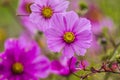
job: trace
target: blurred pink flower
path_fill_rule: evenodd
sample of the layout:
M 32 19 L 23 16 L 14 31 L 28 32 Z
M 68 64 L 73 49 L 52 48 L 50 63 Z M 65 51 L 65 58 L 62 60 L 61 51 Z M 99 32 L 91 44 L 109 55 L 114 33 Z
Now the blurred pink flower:
M 89 48 L 92 40 L 91 27 L 90 21 L 85 18 L 81 18 L 79 19 L 78 15 L 74 12 L 72 11 L 67 13 L 62 15 L 63 14 L 56 14 L 53 18 L 53 27 L 49 29 L 45 32 L 47 39 L 48 46 L 50 50 L 56 52 L 60 52 L 62 49 L 63 56 L 65 56 L 69 58 L 70 58 L 75 55 L 73 54 L 76 53 L 78 55 L 82 55 L 82 57 L 85 53 L 87 48 Z
M 76 71 L 76 67 L 77 59 L 76 57 L 71 57 L 73 58 L 68 59 L 64 57 L 64 58 L 59 59 L 61 60 L 53 60 L 51 63 L 51 71 L 52 73 L 64 76 L 69 76 L 71 73 Z
M 23 16 L 21 17 L 20 18 L 21 22 L 26 31 L 28 31 L 29 34 L 33 35 L 37 33 L 38 29 L 36 24 L 30 21 L 29 17 L 27 16 Z
M 87 17 L 91 22 L 92 26 L 92 30 L 94 34 L 98 35 L 102 33 L 103 29 L 106 28 L 111 31 L 113 27 L 113 21 L 109 18 L 103 15 L 102 11 L 96 6 L 94 4 L 90 4 L 88 10 L 88 11 L 85 15 L 86 19 Z
M 29 31 L 31 35 L 35 34 L 36 33 L 38 29 L 37 30 L 37 25 L 31 22 L 29 18 L 29 15 L 31 12 L 30 6 L 34 3 L 34 0 L 19 0 L 19 6 L 18 4 L 17 14 L 20 18 L 21 23 L 25 29 Z
M 65 0 L 35 0 L 35 3 L 31 5 L 32 14 L 31 12 L 30 17 L 30 18 L 32 22 L 36 23 L 39 28 L 39 30 L 44 31 L 48 28 L 52 27 L 51 26 L 51 21 L 53 17 L 53 15 L 55 15 L 57 13 L 61 13 L 65 12 L 68 6 L 69 2 Z
M 88 11 L 87 13 L 86 13 L 84 17 L 88 18 L 91 22 L 92 26 L 93 38 L 92 44 L 90 50 L 90 52 L 95 53 L 100 51 L 102 47 L 101 48 L 100 42 L 97 41 L 101 38 L 99 37 L 102 36 L 104 30 L 107 30 L 108 32 L 112 32 L 114 28 L 114 26 L 113 21 L 109 18 L 105 16 L 104 15 L 100 9 L 97 7 L 99 6 L 97 6 L 92 3 L 90 5 L 90 2 L 88 8 L 89 6 Z
M 79 62 L 79 66 L 78 69 L 82 70 L 86 69 L 89 65 L 88 61 L 84 60 L 82 60 Z
M 1 55 L 0 53 L 0 58 L 2 61 L 0 63 L 0 75 L 2 75 L 2 77 L 0 77 L 0 80 L 7 80 L 5 79 L 12 80 L 30 80 L 30 79 L 34 80 L 38 80 L 40 78 L 44 78 L 48 76 L 49 72 L 50 63 L 48 59 L 44 56 L 40 54 L 40 50 L 38 50 L 38 47 L 36 43 L 32 41 L 27 41 L 21 37 L 20 39 L 8 39 L 5 43 L 5 50 Z
M 30 6 L 34 3 L 35 0 L 19 0 L 19 3 L 17 13 L 19 15 L 29 15 L 31 12 Z

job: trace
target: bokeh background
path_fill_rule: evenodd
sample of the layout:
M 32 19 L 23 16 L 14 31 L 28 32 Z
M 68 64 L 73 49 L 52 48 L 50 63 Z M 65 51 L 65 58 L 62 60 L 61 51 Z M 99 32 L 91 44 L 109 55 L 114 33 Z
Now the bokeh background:
M 18 17 L 16 12 L 18 4 L 18 1 L 20 0 L 0 0 L 0 51 L 1 51 L 5 50 L 3 48 L 4 42 L 7 38 L 14 37 L 18 37 L 21 32 L 23 28 L 22 27 L 17 20 L 17 16 Z M 96 6 L 97 5 L 98 5 L 100 9 L 101 9 L 104 14 L 105 15 L 111 18 L 113 21 L 115 25 L 114 27 L 118 28 L 116 29 L 115 38 L 116 39 L 120 40 L 120 0 L 89 0 L 87 1 L 94 2 Z M 81 80 L 72 75 L 68 78 L 54 75 L 51 76 L 47 79 L 44 80 L 67 80 L 65 79 L 71 80 Z M 97 74 L 85 80 L 104 80 L 104 79 L 103 75 L 106 75 L 104 74 Z M 118 80 L 120 79 L 119 75 L 115 75 L 111 74 L 111 78 L 110 76 L 109 80 Z M 96 61 L 96 63 L 94 63 L 94 60 L 98 60 L 99 62 L 99 58 L 97 58 L 102 56 L 98 56 L 92 60 L 88 57 L 88 60 L 92 61 L 90 62 L 92 63 L 93 61 L 93 65 L 97 66 L 98 65 Z M 80 72 L 80 73 L 78 71 L 78 74 L 86 74 L 84 72 Z M 78 0 L 70 0 L 70 1 L 74 2 Z M 75 4 L 79 6 L 79 3 L 77 3 Z M 86 1 L 84 0 L 79 0 L 82 1 Z

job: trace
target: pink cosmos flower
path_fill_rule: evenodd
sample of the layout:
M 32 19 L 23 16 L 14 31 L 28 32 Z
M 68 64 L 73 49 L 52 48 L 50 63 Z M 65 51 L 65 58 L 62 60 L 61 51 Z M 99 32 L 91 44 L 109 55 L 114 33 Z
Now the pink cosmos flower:
M 29 15 L 31 12 L 30 6 L 34 3 L 34 0 L 19 0 L 18 10 L 17 11 L 17 15 L 20 15 L 20 20 L 22 24 L 26 31 L 27 29 L 29 31 L 31 35 L 35 34 L 37 31 L 37 25 L 31 22 L 29 18 Z
M 37 47 L 36 43 L 32 42 L 28 43 L 30 42 L 23 40 L 21 40 L 22 38 L 20 39 L 8 39 L 5 43 L 5 51 L 0 54 L 0 60 L 1 58 L 0 65 L 0 76 L 1 74 L 0 80 L 38 80 L 40 78 L 44 78 L 48 76 L 49 70 L 49 61 L 45 56 L 41 55 L 38 49 L 38 45 Z
M 32 14 L 31 12 L 30 17 L 31 21 L 37 24 L 39 28 L 39 30 L 45 31 L 47 28 L 51 27 L 51 21 L 53 17 L 53 15 L 55 15 L 57 13 L 61 13 L 65 12 L 68 6 L 69 2 L 65 0 L 35 0 L 35 3 L 31 5 Z
M 19 15 L 29 15 L 31 12 L 30 6 L 34 3 L 35 0 L 19 0 L 19 3 L 17 13 Z
M 51 63 L 51 71 L 52 73 L 64 76 L 69 76 L 71 73 L 76 71 L 76 67 L 77 59 L 76 57 L 71 57 L 73 58 L 68 59 L 64 57 L 64 58 L 59 59 L 61 60 L 53 60 Z
M 89 48 L 91 43 L 91 36 L 92 38 L 91 31 L 91 26 L 90 21 L 85 18 L 79 18 L 77 14 L 75 12 L 71 11 L 72 12 L 69 12 L 65 14 L 57 14 L 53 17 L 53 21 L 52 28 L 48 29 L 45 33 L 47 38 L 47 42 L 48 46 L 51 51 L 58 52 L 62 51 L 63 55 L 69 58 L 71 58 L 74 54 L 75 52 L 77 55 L 81 55 L 83 56 L 85 54 L 86 50 L 86 48 Z

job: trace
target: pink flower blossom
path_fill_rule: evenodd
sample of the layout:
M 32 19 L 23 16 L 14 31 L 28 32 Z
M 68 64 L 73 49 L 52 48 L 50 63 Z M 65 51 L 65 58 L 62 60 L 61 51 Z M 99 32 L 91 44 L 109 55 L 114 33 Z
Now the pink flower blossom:
M 31 12 L 30 6 L 34 3 L 35 0 L 19 0 L 19 3 L 17 13 L 19 15 L 29 15 Z
M 0 67 L 0 76 L 1 74 L 0 80 L 38 80 L 40 78 L 44 78 L 48 76 L 49 72 L 49 66 L 50 68 L 49 63 L 50 63 L 48 59 L 44 56 L 40 54 L 40 50 L 38 50 L 38 47 L 36 43 L 32 41 L 29 44 L 29 41 L 23 40 L 22 41 L 22 36 L 21 39 L 8 39 L 5 43 L 5 51 L 0 54 L 0 60 L 1 58 Z
M 35 3 L 31 5 L 32 14 L 31 12 L 30 17 L 30 18 L 32 22 L 36 23 L 39 28 L 39 30 L 44 31 L 48 28 L 51 27 L 51 21 L 53 17 L 56 13 L 61 13 L 65 12 L 68 6 L 69 2 L 65 0 L 35 0 Z
M 25 29 L 29 31 L 31 35 L 35 34 L 36 33 L 38 29 L 37 30 L 37 25 L 31 22 L 29 18 L 29 15 L 31 12 L 30 6 L 34 3 L 34 0 L 19 0 L 18 11 L 17 9 L 17 14 L 20 18 L 21 23 Z
M 84 53 L 85 55 L 86 49 L 90 47 L 91 41 L 92 40 L 91 37 L 92 37 L 91 32 L 91 26 L 90 21 L 85 18 L 80 18 L 80 20 L 78 16 L 75 12 L 71 11 L 72 12 L 69 12 L 65 14 L 57 14 L 53 17 L 53 21 L 52 28 L 48 29 L 45 33 L 47 38 L 47 42 L 48 46 L 51 51 L 58 52 L 62 51 L 63 55 L 69 58 L 71 58 L 74 54 L 75 52 L 78 55 L 82 55 L 83 57 Z

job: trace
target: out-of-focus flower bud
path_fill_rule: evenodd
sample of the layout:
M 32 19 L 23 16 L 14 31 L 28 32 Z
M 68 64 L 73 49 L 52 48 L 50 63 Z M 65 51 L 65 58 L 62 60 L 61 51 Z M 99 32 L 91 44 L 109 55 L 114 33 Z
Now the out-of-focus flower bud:
M 78 14 L 81 15 L 85 15 L 87 13 L 88 9 L 88 7 L 86 3 L 81 2 L 79 5 L 80 12 L 79 10 Z
M 114 63 L 111 64 L 110 67 L 111 70 L 114 71 L 118 68 L 118 64 L 114 62 Z
M 108 44 L 107 43 L 107 42 L 106 38 L 102 38 L 101 40 L 101 44 L 104 45 Z
M 88 61 L 84 60 L 83 60 L 79 62 L 79 69 L 81 70 L 85 70 L 89 65 Z
M 83 3 L 81 3 L 79 4 L 80 10 L 84 10 L 88 9 L 88 8 L 87 4 Z

